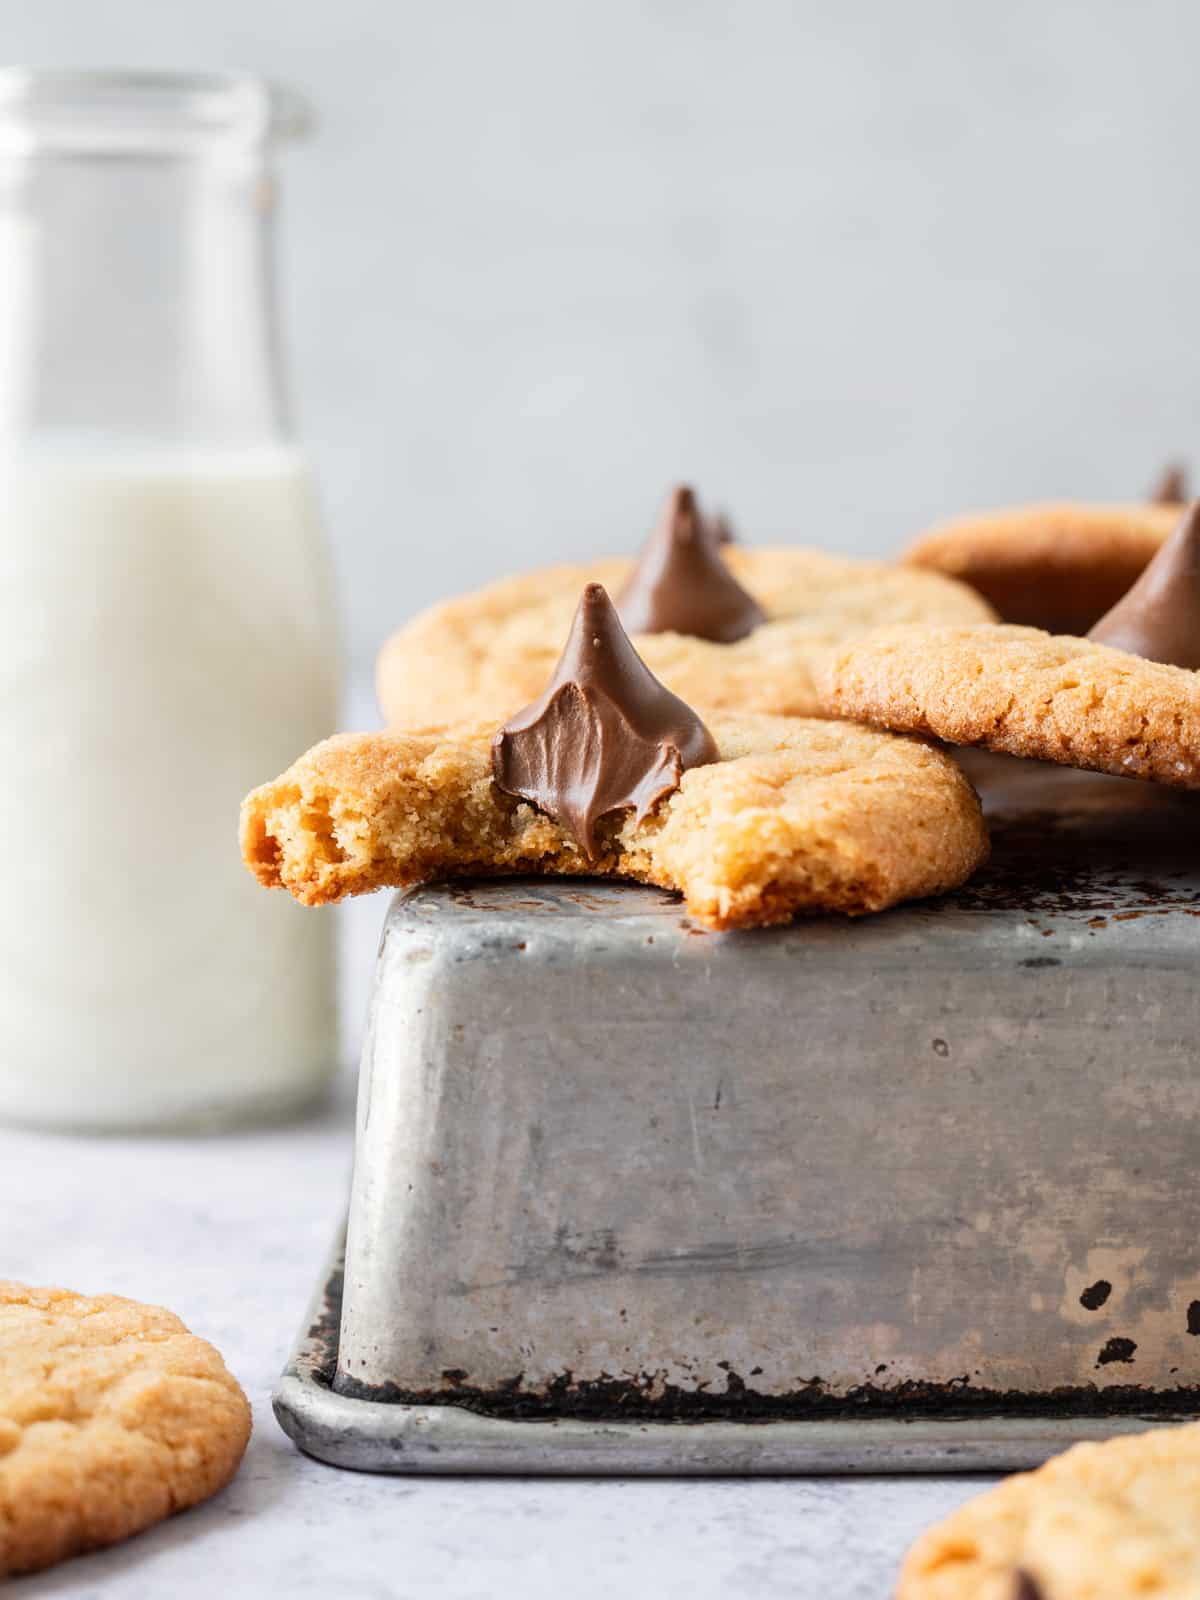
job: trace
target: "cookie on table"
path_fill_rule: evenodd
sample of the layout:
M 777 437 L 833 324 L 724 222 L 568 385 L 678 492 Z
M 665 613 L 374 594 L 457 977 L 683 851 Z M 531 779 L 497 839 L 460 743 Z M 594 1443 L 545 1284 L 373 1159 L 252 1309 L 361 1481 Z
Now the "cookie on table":
M 111 1295 L 88 1296 L 0 1281 L 0 1576 L 42 1568 L 70 1556 L 122 1540 L 218 1492 L 236 1473 L 250 1433 L 250 1407 L 215 1348 L 192 1334 L 171 1312 Z
M 877 630 L 830 657 L 822 683 L 826 712 L 897 731 L 932 735 L 948 742 L 1190 789 L 1200 788 L 1200 636 L 1200 504 L 1191 507 L 1140 579 L 1084 639 L 1009 625 L 934 628 L 913 626 Z
M 690 489 L 675 489 L 640 560 L 616 559 L 549 568 L 506 579 L 434 607 L 404 627 L 385 644 L 377 663 L 377 693 L 386 721 L 393 727 L 417 728 L 457 721 L 504 719 L 538 693 L 552 670 L 582 588 L 598 581 L 611 593 L 642 658 L 663 683 L 692 704 L 708 708 L 811 716 L 819 711 L 812 670 L 826 650 L 856 633 L 885 621 L 987 622 L 995 614 L 974 591 L 936 573 L 845 558 L 805 549 L 754 549 L 722 541 L 722 525 L 703 518 Z
M 1149 1600 L 1195 1600 L 1200 1591 L 1200 1424 L 1194 1423 L 1072 1447 L 1036 1471 L 1013 1476 L 965 1505 L 918 1539 L 904 1561 L 895 1600 Z
M 958 886 L 987 855 L 987 837 L 976 794 L 949 758 L 926 744 L 846 724 L 743 713 L 699 716 L 655 679 L 636 653 L 601 585 L 586 588 L 559 665 L 540 698 L 498 731 L 494 722 L 442 731 L 346 734 L 324 742 L 245 800 L 241 814 L 244 862 L 264 886 L 285 888 L 306 905 L 447 876 L 547 873 L 617 877 L 679 891 L 695 919 L 716 930 L 784 922 L 800 911 L 868 912 Z
M 1176 502 L 1102 506 L 1070 503 L 1048 503 L 963 517 L 941 523 L 918 538 L 902 557 L 911 567 L 957 578 L 979 592 L 1005 621 L 1037 627 L 1053 633 L 1084 635 L 1134 582 L 1168 537 L 1180 513 Z M 1161 486 L 1172 493 L 1183 492 L 1181 483 Z

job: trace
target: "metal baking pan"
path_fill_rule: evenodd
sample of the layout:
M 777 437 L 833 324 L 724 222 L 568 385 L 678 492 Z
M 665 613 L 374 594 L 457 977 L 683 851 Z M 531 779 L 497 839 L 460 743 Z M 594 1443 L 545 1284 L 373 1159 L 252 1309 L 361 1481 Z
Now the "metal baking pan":
M 1143 785 L 1003 763 L 985 769 L 996 843 L 992 865 L 960 894 L 855 922 L 813 919 L 772 931 L 712 936 L 694 928 L 671 896 L 628 886 L 550 880 L 439 886 L 396 898 L 386 920 L 364 1053 L 344 1289 L 333 1309 L 338 1270 L 276 1396 L 281 1422 L 307 1451 L 347 1465 L 404 1471 L 748 1472 L 1013 1468 L 1036 1463 L 1067 1442 L 1200 1412 L 1200 1197 L 1192 1175 L 1200 1092 L 1195 1042 L 1200 1035 L 1200 876 L 1190 851 L 1196 804 Z

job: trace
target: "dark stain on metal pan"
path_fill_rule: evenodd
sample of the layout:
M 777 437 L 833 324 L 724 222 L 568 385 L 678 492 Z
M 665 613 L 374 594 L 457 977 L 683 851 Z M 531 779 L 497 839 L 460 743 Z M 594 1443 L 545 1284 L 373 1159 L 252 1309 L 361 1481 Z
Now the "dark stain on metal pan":
M 515 1420 L 551 1420 L 557 1417 L 602 1420 L 701 1422 L 715 1420 L 765 1423 L 784 1420 L 869 1418 L 959 1420 L 988 1417 L 1029 1418 L 1135 1416 L 1150 1419 L 1183 1419 L 1200 1415 L 1200 1386 L 1154 1389 L 1129 1383 L 1060 1387 L 1038 1393 L 975 1386 L 966 1375 L 944 1383 L 905 1380 L 894 1384 L 867 1383 L 836 1391 L 815 1376 L 782 1395 L 760 1393 L 726 1363 L 724 1388 L 684 1388 L 664 1383 L 661 1374 L 609 1376 L 581 1383 L 568 1371 L 537 1391 L 527 1388 L 519 1372 L 487 1391 L 470 1383 L 470 1374 L 458 1368 L 446 1371 L 444 1387 L 421 1391 L 393 1383 L 369 1385 L 336 1370 L 344 1274 L 339 1266 L 328 1277 L 320 1311 L 308 1331 L 308 1356 L 315 1381 L 343 1397 L 411 1406 L 453 1405 L 483 1415 Z M 1188 1330 L 1200 1333 L 1200 1300 L 1188 1308 Z M 884 1362 L 874 1369 L 878 1378 L 888 1369 Z M 748 1377 L 760 1376 L 762 1368 L 755 1366 Z
M 1122 1337 L 1113 1337 L 1106 1342 L 1097 1357 L 1097 1365 L 1107 1365 L 1115 1362 L 1129 1364 L 1133 1363 L 1137 1345 L 1135 1341 Z
M 1079 1297 L 1080 1303 L 1085 1309 L 1093 1311 L 1101 1308 L 1108 1300 L 1112 1291 L 1112 1284 L 1106 1280 L 1101 1279 L 1084 1289 Z
M 1093 929 L 1148 913 L 1194 908 L 1200 905 L 1200 894 L 1175 882 L 1179 853 L 1179 831 L 1185 819 L 1166 816 L 1157 804 L 1141 804 L 1113 810 L 1042 811 L 1006 817 L 1003 812 L 990 818 L 993 846 L 990 862 L 965 886 L 944 903 L 973 911 L 1023 910 L 1031 913 L 1086 914 Z
M 659 1376 L 609 1377 L 579 1383 L 567 1372 L 536 1392 L 523 1387 L 519 1376 L 500 1389 L 485 1391 L 460 1381 L 445 1389 L 414 1391 L 395 1384 L 367 1385 L 341 1372 L 332 1381 L 333 1390 L 343 1397 L 412 1406 L 453 1405 L 487 1415 L 514 1420 L 543 1420 L 558 1417 L 604 1420 L 687 1421 L 730 1420 L 743 1422 L 806 1419 L 847 1419 L 863 1417 L 962 1419 L 984 1416 L 1193 1416 L 1200 1411 L 1200 1388 L 1153 1391 L 1132 1384 L 1064 1387 L 1037 1394 L 976 1388 L 965 1379 L 940 1384 L 908 1381 L 891 1386 L 864 1384 L 843 1392 L 831 1391 L 817 1377 L 782 1395 L 759 1394 L 731 1369 L 722 1390 L 681 1388 L 661 1382 Z

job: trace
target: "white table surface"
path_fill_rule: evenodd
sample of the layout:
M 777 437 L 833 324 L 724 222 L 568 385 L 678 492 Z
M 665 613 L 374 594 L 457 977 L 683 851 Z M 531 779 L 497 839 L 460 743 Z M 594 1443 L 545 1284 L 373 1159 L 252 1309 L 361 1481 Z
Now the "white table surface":
M 123 1545 L 7 1586 L 14 1600 L 59 1596 L 156 1600 L 214 1596 L 466 1597 L 676 1597 L 785 1596 L 807 1600 L 884 1600 L 905 1547 L 917 1531 L 975 1491 L 982 1480 L 917 1478 L 669 1481 L 400 1479 L 343 1472 L 301 1457 L 273 1422 L 268 1396 L 306 1307 L 343 1203 L 351 1160 L 352 1108 L 348 1074 L 330 1106 L 293 1126 L 215 1137 L 106 1140 L 0 1131 L 0 1276 L 91 1291 L 109 1290 L 168 1306 L 218 1346 L 252 1398 L 256 1425 L 244 1465 L 232 1486 L 213 1501 Z M 352 930 L 354 946 L 366 945 L 386 903 L 379 898 Z

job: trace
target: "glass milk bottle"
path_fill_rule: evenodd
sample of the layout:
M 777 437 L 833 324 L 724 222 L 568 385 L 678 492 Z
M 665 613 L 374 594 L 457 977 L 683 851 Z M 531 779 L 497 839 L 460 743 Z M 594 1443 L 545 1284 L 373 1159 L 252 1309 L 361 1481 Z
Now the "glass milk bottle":
M 226 76 L 0 73 L 0 830 L 8 843 L 0 915 L 0 1120 L 100 1130 L 213 1126 L 282 1113 L 312 1098 L 330 1077 L 336 1055 L 332 924 L 256 887 L 239 862 L 236 824 L 240 797 L 335 727 L 338 679 L 330 580 L 311 476 L 291 433 L 278 361 L 271 234 L 276 143 L 304 123 L 298 103 L 256 81 Z

